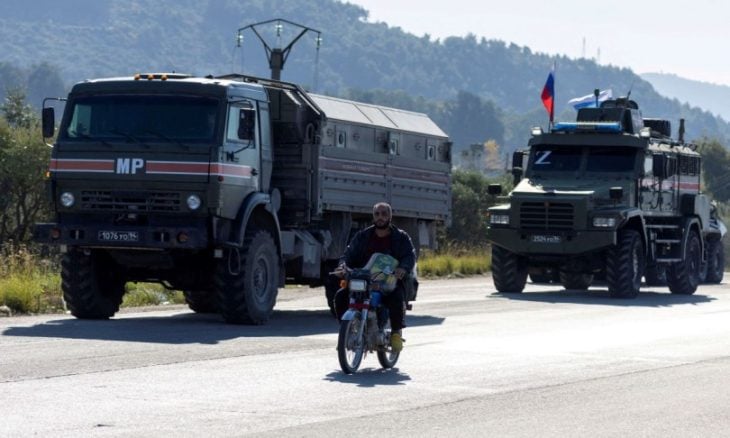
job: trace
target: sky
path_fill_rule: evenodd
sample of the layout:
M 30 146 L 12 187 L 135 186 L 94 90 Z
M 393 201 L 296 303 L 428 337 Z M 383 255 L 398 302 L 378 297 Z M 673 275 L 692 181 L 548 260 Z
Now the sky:
M 505 0 L 501 1 L 477 0 L 348 0 L 349 3 L 360 5 L 370 12 L 368 22 L 383 22 L 418 36 L 429 34 L 432 39 L 471 34 L 489 39 L 496 39 L 528 47 L 534 52 L 566 55 L 571 58 L 595 58 L 600 64 L 631 68 L 636 73 L 670 73 L 689 79 L 730 86 L 730 3 L 718 0 L 665 1 L 649 0 L 609 0 L 605 1 L 575 0 Z

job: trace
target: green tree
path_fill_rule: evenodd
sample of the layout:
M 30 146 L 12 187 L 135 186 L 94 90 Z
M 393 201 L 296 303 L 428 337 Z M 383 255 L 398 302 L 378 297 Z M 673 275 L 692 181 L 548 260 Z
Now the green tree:
M 37 122 L 37 117 L 32 106 L 26 103 L 26 93 L 20 88 L 14 88 L 9 90 L 2 106 L 0 106 L 0 111 L 2 111 L 7 122 L 12 127 L 16 127 L 30 129 L 33 124 Z
M 730 200 L 730 174 L 727 173 L 727 169 L 730 168 L 730 153 L 718 140 L 714 139 L 703 138 L 698 145 L 698 150 L 702 155 L 703 176 L 706 189 L 712 194 L 713 199 L 723 202 Z
M 8 240 L 19 242 L 29 241 L 33 224 L 47 216 L 48 210 L 44 179 L 50 156 L 50 149 L 42 142 L 38 121 L 23 100 L 12 99 L 2 108 L 7 118 L 0 118 L 0 244 Z
M 479 172 L 473 171 L 456 170 L 453 174 L 452 197 L 452 223 L 446 232 L 446 238 L 452 243 L 463 246 L 480 246 L 486 244 L 488 224 L 487 219 L 487 209 L 497 202 L 496 198 L 488 194 L 487 188 L 490 183 L 501 183 L 504 191 L 511 189 L 511 184 L 506 176 L 498 178 L 489 178 Z

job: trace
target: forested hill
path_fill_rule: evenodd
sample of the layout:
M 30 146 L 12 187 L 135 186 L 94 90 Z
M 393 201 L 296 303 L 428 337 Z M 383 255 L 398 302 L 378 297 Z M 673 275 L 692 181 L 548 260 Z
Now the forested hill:
M 461 142 L 482 141 L 492 137 L 507 143 L 507 149 L 523 145 L 530 125 L 545 124 L 546 118 L 539 97 L 549 69 L 556 62 L 556 111 L 573 117 L 566 105 L 567 99 L 591 93 L 594 88 L 612 88 L 615 94 L 625 94 L 630 88 L 646 116 L 669 118 L 675 127 L 680 116 L 686 118 L 688 138 L 710 135 L 726 142 L 730 135 L 730 125 L 710 114 L 662 97 L 645 81 L 628 69 L 600 66 L 591 61 L 549 57 L 526 48 L 494 40 L 454 37 L 441 40 L 415 36 L 385 24 L 367 22 L 367 12 L 361 7 L 332 0 L 104 0 L 3 0 L 0 4 L 0 63 L 27 68 L 45 61 L 58 69 L 67 85 L 86 78 L 149 71 L 173 71 L 201 74 L 221 74 L 234 70 L 268 77 L 262 48 L 252 32 L 247 32 L 241 49 L 234 46 L 237 28 L 256 22 L 281 17 L 321 30 L 323 39 L 315 76 L 315 35 L 307 34 L 293 49 L 282 74 L 283 79 L 303 84 L 320 93 L 344 95 L 350 90 L 400 90 L 438 108 L 462 97 L 478 96 L 488 103 L 499 126 L 485 119 L 486 138 L 458 137 Z M 294 35 L 290 26 L 285 26 L 282 41 L 285 45 Z M 384 104 L 391 101 L 389 93 L 376 93 Z M 277 43 L 271 25 L 268 35 L 272 44 Z M 484 28 L 488 29 L 491 17 L 484 16 Z

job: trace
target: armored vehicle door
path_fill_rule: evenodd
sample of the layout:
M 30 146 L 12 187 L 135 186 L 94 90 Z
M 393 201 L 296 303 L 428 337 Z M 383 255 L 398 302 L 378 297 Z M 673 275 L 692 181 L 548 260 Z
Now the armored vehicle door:
M 644 174 L 640 186 L 640 208 L 649 215 L 656 213 L 671 212 L 675 208 L 676 200 L 676 193 L 675 189 L 677 176 L 676 173 L 676 157 L 670 154 L 666 154 L 662 152 L 650 152 L 645 155 L 644 166 Z

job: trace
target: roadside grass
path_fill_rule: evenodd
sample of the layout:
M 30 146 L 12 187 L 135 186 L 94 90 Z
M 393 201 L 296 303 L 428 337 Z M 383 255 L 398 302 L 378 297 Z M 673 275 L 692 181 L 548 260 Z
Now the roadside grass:
M 6 306 L 12 314 L 27 314 L 60 313 L 67 311 L 62 296 L 60 273 L 60 264 L 57 256 L 41 255 L 35 247 L 5 243 L 0 248 L 0 306 Z M 486 249 L 475 249 L 448 247 L 438 252 L 422 251 L 418 264 L 419 274 L 422 278 L 459 277 L 488 273 L 491 266 L 491 253 Z M 156 283 L 138 283 L 128 282 L 121 307 L 134 307 L 173 304 L 186 304 L 182 291 L 171 291 Z
M 491 252 L 485 249 L 474 249 L 450 247 L 438 252 L 422 251 L 418 263 L 418 275 L 425 278 L 444 277 L 458 277 L 484 274 L 490 271 L 491 265 Z

